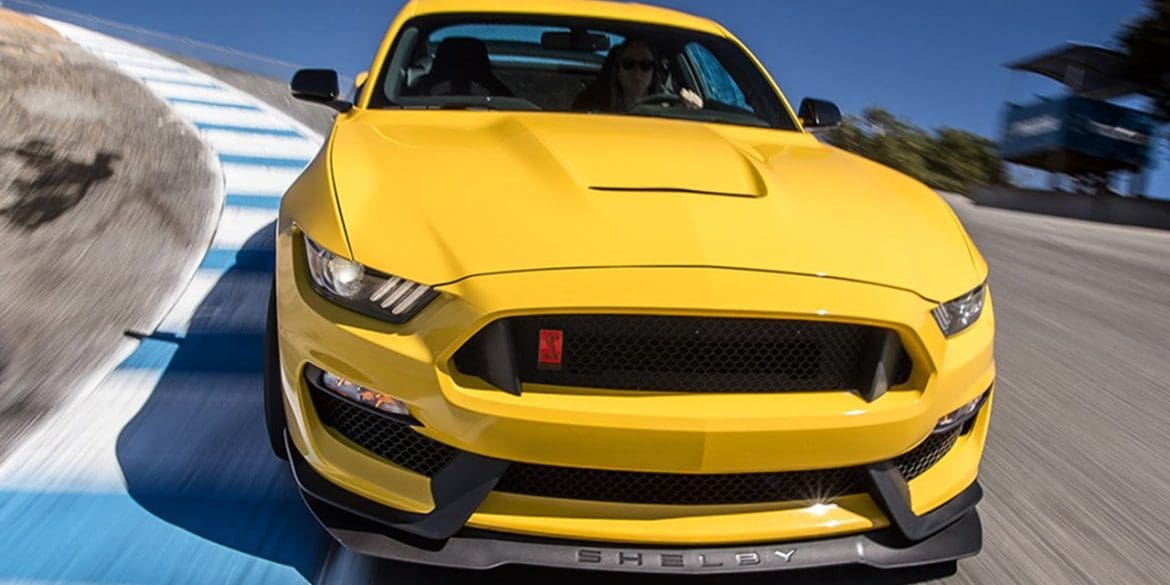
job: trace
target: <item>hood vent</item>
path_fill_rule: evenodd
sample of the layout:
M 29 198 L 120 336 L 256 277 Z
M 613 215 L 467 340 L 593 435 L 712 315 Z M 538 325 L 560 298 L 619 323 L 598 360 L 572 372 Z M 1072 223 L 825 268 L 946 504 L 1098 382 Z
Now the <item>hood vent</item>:
M 590 186 L 590 190 L 608 192 L 663 193 L 680 193 L 714 195 L 750 198 L 755 198 L 763 195 L 752 193 L 743 193 L 719 191 L 674 187 L 619 187 L 597 186 Z

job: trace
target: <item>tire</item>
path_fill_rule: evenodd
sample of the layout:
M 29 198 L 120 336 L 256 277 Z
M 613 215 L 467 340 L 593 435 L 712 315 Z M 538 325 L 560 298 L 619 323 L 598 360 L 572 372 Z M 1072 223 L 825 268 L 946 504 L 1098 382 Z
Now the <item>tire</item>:
M 287 424 L 283 401 L 279 354 L 275 291 L 276 284 L 274 279 L 270 290 L 268 311 L 264 342 L 264 374 L 263 383 L 265 420 L 267 433 L 274 455 L 283 460 L 288 460 L 288 455 L 285 440 Z

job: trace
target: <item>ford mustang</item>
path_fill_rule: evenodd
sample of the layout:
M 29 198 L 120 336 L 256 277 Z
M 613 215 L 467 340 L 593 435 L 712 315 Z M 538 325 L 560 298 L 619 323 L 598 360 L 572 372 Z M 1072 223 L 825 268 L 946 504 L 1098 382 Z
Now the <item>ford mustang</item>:
M 929 188 L 884 167 L 820 143 L 813 134 L 841 121 L 830 102 L 808 98 L 794 111 L 756 58 L 728 30 L 709 20 L 645 5 L 585 1 L 416 0 L 403 8 L 352 95 L 343 99 L 334 70 L 301 70 L 290 84 L 296 97 L 334 107 L 339 113 L 322 149 L 281 201 L 266 353 L 265 409 L 271 446 L 288 461 L 308 507 L 337 540 L 359 553 L 436 565 L 483 569 L 510 563 L 618 571 L 716 573 L 851 564 L 890 567 L 952 562 L 981 550 L 977 472 L 987 434 L 994 387 L 993 318 L 986 263 L 946 203 Z

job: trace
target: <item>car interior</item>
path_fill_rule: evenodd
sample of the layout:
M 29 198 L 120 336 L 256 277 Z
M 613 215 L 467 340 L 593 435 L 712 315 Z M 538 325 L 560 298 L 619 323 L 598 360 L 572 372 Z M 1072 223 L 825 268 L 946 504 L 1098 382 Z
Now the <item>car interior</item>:
M 600 72 L 604 56 L 587 51 L 555 51 L 543 44 L 508 41 L 488 41 L 466 35 L 426 42 L 408 68 L 402 96 L 462 96 L 522 97 L 542 110 L 567 111 L 576 97 Z
M 620 33 L 589 26 L 554 26 L 530 23 L 472 23 L 458 21 L 408 29 L 403 33 L 385 66 L 380 92 L 376 92 L 370 107 L 479 108 L 533 110 L 560 112 L 574 111 L 573 102 L 599 77 L 610 51 L 627 37 Z M 699 35 L 673 31 L 665 34 L 639 30 L 621 32 L 649 40 L 655 45 L 661 93 L 676 97 L 685 88 L 702 97 L 703 111 L 683 114 L 677 100 L 664 100 L 660 107 L 630 113 L 706 119 L 758 126 L 791 127 L 790 122 L 776 122 L 782 116 L 780 102 L 764 103 L 758 82 L 746 91 L 741 88 L 745 65 L 727 67 L 718 55 L 727 55 L 727 47 L 708 48 Z

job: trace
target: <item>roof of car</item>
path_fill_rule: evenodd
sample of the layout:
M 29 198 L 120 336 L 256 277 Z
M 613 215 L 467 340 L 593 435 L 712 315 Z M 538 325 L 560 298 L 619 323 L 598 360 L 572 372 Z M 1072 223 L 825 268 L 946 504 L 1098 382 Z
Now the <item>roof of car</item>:
M 593 0 L 412 0 L 404 10 L 412 11 L 411 16 L 446 13 L 523 14 L 543 14 L 611 19 L 649 23 L 686 28 L 721 36 L 725 34 L 724 29 L 712 20 L 665 8 L 634 3 Z

